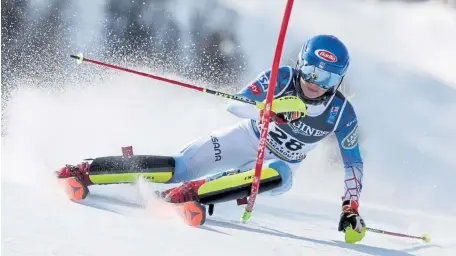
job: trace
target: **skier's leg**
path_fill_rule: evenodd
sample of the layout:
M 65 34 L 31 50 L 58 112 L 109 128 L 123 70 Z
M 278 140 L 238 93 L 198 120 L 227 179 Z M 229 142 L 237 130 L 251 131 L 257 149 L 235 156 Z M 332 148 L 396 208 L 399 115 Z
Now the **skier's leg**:
M 239 168 L 236 173 L 225 172 L 206 179 L 206 183 L 201 185 L 198 190 L 198 197 L 200 202 L 208 204 L 228 201 L 243 198 L 249 196 L 254 175 L 256 162 L 253 161 Z M 298 164 L 291 164 L 278 159 L 269 159 L 264 162 L 261 176 L 259 194 L 266 193 L 266 192 L 271 195 L 279 195 L 291 189 L 292 183 L 293 170 L 297 168 Z
M 132 156 L 114 156 L 100 157 L 86 161 L 76 166 L 68 165 L 57 171 L 58 178 L 78 177 L 86 186 L 93 185 L 127 183 L 135 182 L 139 176 L 152 182 L 161 183 L 176 183 L 183 182 L 201 177 L 205 175 L 226 170 L 232 167 L 236 167 L 244 164 L 255 158 L 256 145 L 251 141 L 248 128 L 242 125 L 236 125 L 200 138 L 192 143 L 174 156 L 130 155 Z

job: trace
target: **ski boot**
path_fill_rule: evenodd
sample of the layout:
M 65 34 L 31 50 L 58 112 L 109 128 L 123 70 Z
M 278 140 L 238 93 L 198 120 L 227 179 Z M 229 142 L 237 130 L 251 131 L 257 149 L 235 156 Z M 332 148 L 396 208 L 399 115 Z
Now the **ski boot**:
M 174 188 L 168 189 L 162 192 L 158 192 L 158 196 L 163 199 L 167 202 L 172 203 L 183 203 L 191 201 L 197 201 L 199 200 L 198 191 L 199 187 L 200 187 L 206 182 L 204 178 L 201 180 L 189 181 L 184 183 L 180 186 Z

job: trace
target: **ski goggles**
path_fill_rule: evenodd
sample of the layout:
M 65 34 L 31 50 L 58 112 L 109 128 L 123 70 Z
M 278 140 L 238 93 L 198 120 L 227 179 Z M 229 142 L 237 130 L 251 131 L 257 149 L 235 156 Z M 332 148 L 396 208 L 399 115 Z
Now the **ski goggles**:
M 340 84 L 343 78 L 343 76 L 333 73 L 324 70 L 319 68 L 312 65 L 309 65 L 305 63 L 305 64 L 300 67 L 300 74 L 303 79 L 307 82 L 313 83 L 324 89 L 330 89 Z

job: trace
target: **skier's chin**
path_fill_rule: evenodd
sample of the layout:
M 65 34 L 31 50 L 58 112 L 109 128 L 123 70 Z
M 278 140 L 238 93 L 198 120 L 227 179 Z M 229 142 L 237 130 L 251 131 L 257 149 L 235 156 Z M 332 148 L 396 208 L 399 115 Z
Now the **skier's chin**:
M 323 95 L 327 90 L 324 89 L 315 84 L 308 82 L 304 81 L 301 77 L 300 81 L 301 83 L 301 89 L 302 89 L 304 94 L 307 98 L 314 99 L 319 97 Z
M 303 89 L 303 91 L 304 95 L 308 98 L 313 99 L 317 98 L 321 96 L 325 93 L 325 90 L 321 90 L 308 87 L 305 86 Z

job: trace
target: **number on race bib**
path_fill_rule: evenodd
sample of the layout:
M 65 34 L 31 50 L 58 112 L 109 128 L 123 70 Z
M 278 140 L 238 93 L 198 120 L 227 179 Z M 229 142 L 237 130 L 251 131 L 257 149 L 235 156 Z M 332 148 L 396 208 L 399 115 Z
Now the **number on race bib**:
M 282 130 L 277 129 L 277 127 L 274 128 L 276 128 L 275 131 L 277 132 L 270 131 L 269 134 L 277 143 L 282 144 L 283 144 L 283 140 L 286 140 L 288 136 L 287 136 L 286 132 L 285 134 Z
M 289 141 L 285 143 L 286 148 L 290 150 L 295 151 L 302 149 L 302 148 L 305 144 L 294 139 L 290 139 Z
M 279 128 L 275 127 L 275 131 L 270 131 L 269 134 L 273 140 L 274 139 L 279 145 L 285 145 L 285 146 L 288 150 L 295 151 L 302 149 L 302 148 L 305 144 L 292 138 L 288 138 L 287 134 L 281 130 Z

